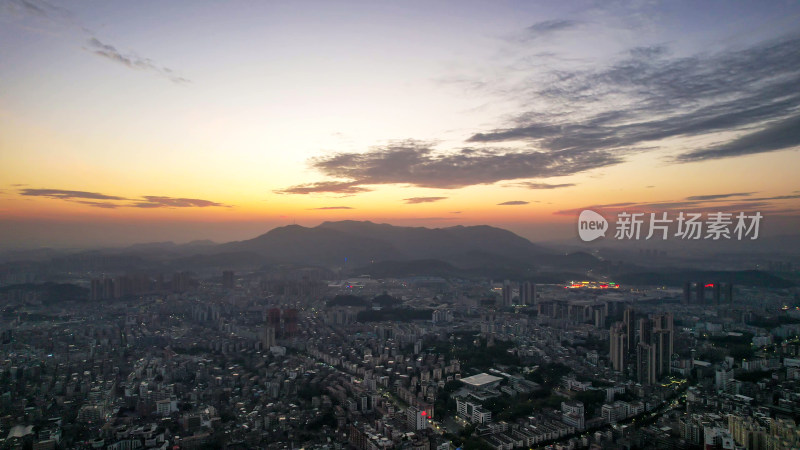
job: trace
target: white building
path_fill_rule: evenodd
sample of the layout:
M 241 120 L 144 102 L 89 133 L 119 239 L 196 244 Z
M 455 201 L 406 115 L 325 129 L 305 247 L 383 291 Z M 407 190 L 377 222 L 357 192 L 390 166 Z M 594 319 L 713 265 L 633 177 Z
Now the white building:
M 457 411 L 459 415 L 472 423 L 485 424 L 491 421 L 491 412 L 483 409 L 482 406 L 460 398 L 456 398 L 457 407 Z
M 428 428 L 428 421 L 427 412 L 415 406 L 409 406 L 406 410 L 406 418 L 409 428 L 416 431 L 421 430 Z
M 562 417 L 562 421 L 567 425 L 574 427 L 579 430 L 583 430 L 585 427 L 584 406 L 582 402 L 570 400 L 566 402 L 561 402 Z

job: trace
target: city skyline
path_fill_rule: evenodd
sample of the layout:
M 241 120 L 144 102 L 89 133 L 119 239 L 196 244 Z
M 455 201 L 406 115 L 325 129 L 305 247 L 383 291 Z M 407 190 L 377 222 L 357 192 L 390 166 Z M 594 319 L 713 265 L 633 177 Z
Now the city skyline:
M 614 215 L 621 210 L 762 212 L 764 235 L 797 233 L 800 192 L 794 180 L 800 142 L 797 83 L 800 78 L 800 5 L 774 2 L 566 3 L 343 3 L 143 3 L 139 4 L 6 0 L 0 3 L 0 178 L 0 228 L 5 246 L 65 246 L 211 238 L 218 241 L 245 239 L 291 222 L 311 227 L 327 220 L 360 220 L 429 227 L 486 224 L 508 228 L 533 241 L 575 238 L 576 213 L 587 207 Z

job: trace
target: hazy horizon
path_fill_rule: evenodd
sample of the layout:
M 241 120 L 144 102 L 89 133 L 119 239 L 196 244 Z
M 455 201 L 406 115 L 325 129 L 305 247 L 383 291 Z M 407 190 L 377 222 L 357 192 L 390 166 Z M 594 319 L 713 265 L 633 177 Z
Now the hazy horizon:
M 1 245 L 0 250 L 23 250 L 40 248 L 69 249 L 76 250 L 121 247 L 137 244 L 164 242 L 173 242 L 177 244 L 184 244 L 196 241 L 209 240 L 215 243 L 221 243 L 251 239 L 277 228 L 290 225 L 298 225 L 306 227 L 315 227 L 326 221 L 302 223 L 290 220 L 286 222 L 273 224 L 262 222 L 230 222 L 208 223 L 196 222 L 157 224 L 123 224 L 85 223 L 79 222 L 11 224 L 0 222 L 0 233 L 4 234 L 16 232 L 20 237 L 16 245 Z M 443 223 L 439 225 L 421 225 L 414 220 L 392 223 L 387 221 L 363 219 L 379 224 L 386 223 L 396 226 L 424 226 L 428 228 L 444 228 L 454 226 L 490 225 L 509 230 L 533 242 L 544 242 L 577 239 L 573 232 L 574 226 L 565 230 L 559 225 L 524 224 L 516 227 L 512 224 L 496 225 L 477 223 L 472 224 L 454 223 Z M 143 234 L 142 226 L 147 227 L 145 234 L 153 239 L 137 239 Z M 28 238 L 22 236 L 19 229 L 26 229 Z M 8 244 L 8 240 L 1 243 Z
M 291 225 L 298 225 L 308 228 L 319 226 L 326 221 L 306 222 L 287 221 L 283 223 L 271 224 L 264 222 L 232 222 L 205 223 L 197 222 L 175 223 L 130 223 L 109 225 L 105 223 L 16 223 L 0 222 L 0 234 L 7 235 L 14 233 L 21 237 L 13 241 L 7 240 L 0 241 L 0 252 L 51 249 L 59 251 L 78 251 L 123 248 L 138 244 L 147 244 L 169 242 L 179 245 L 200 241 L 210 241 L 216 244 L 253 239 L 274 229 Z M 613 237 L 614 231 L 609 232 L 605 239 L 593 242 L 582 242 L 578 237 L 576 224 L 572 222 L 567 224 L 507 224 L 461 223 L 451 222 L 434 225 L 418 223 L 414 220 L 403 222 L 363 219 L 374 223 L 405 227 L 446 228 L 456 226 L 470 226 L 487 225 L 510 231 L 534 243 L 555 249 L 574 250 L 612 249 L 630 251 L 638 248 L 707 254 L 721 251 L 728 252 L 758 253 L 777 250 L 787 255 L 800 255 L 800 233 L 788 234 L 765 233 L 756 241 L 739 241 L 733 240 L 711 241 L 707 240 L 689 241 L 676 239 L 662 240 L 618 240 Z M 19 230 L 25 230 L 28 237 L 24 237 Z M 142 234 L 150 238 L 141 239 Z

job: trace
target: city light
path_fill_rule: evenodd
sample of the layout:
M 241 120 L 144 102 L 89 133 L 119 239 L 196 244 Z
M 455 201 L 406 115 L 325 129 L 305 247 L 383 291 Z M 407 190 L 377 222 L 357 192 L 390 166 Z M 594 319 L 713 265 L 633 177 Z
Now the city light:
M 619 289 L 620 286 L 616 283 L 612 282 L 583 281 L 571 281 L 564 286 L 564 287 L 568 289 Z

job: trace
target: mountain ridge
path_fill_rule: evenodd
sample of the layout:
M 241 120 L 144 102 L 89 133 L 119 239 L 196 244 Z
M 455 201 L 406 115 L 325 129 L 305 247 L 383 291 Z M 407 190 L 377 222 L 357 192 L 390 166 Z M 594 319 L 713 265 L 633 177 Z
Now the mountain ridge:
M 532 265 L 554 254 L 553 253 L 510 231 L 486 225 L 474 226 L 457 226 L 444 228 L 406 227 L 362 221 L 327 221 L 315 227 L 292 225 L 275 228 L 252 239 L 221 244 L 215 247 L 213 252 L 236 252 L 245 251 L 262 255 L 268 262 L 316 262 L 322 264 L 356 266 L 381 261 L 401 261 L 435 259 L 444 261 L 452 264 L 471 252 L 479 252 Z

